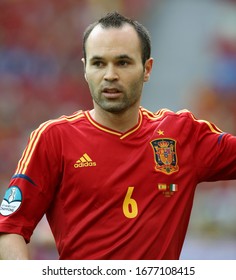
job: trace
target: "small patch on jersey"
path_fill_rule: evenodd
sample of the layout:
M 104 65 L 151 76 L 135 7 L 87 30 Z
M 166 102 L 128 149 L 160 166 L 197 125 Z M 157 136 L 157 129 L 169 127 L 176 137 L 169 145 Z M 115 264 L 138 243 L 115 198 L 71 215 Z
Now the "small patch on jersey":
M 158 135 L 164 135 L 164 131 L 159 129 L 158 132 L 157 130 Z
M 178 192 L 178 188 L 179 189 L 177 184 L 168 184 L 170 185 L 163 183 L 159 183 L 158 185 L 158 189 L 161 193 L 162 191 L 163 196 L 168 197 L 170 197 L 174 195 L 174 193 Z
M 8 216 L 12 214 L 18 210 L 22 202 L 22 193 L 18 186 L 10 186 L 12 187 L 8 188 L 5 194 L 2 202 L 0 206 L 0 214 L 4 216 Z
M 175 140 L 168 138 L 159 138 L 161 139 L 156 139 L 150 142 L 151 145 L 153 149 L 154 154 L 155 166 L 155 170 L 163 173 L 169 175 L 173 173 L 178 171 L 179 169 L 177 162 L 176 144 L 176 140 Z

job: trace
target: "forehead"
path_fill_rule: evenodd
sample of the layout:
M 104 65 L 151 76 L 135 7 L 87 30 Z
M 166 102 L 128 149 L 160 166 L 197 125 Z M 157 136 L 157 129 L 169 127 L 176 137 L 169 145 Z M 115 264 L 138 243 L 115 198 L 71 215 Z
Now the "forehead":
M 111 28 L 104 28 L 100 25 L 98 25 L 93 29 L 88 38 L 86 44 L 86 50 L 87 58 L 98 55 L 99 56 L 105 56 L 111 54 L 118 55 L 123 54 L 127 54 L 133 56 L 138 54 L 141 55 L 141 47 L 140 40 L 136 31 L 130 24 L 125 24 L 121 27 L 117 28 L 109 27 Z

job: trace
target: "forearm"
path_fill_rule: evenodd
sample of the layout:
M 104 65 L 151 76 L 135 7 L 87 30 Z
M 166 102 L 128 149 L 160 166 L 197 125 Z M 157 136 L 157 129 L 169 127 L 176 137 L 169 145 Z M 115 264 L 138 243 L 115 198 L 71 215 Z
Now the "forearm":
M 0 233 L 0 259 L 5 260 L 25 260 L 29 259 L 29 254 L 28 249 L 26 243 L 24 239 L 21 235 L 13 234 L 8 234 Z

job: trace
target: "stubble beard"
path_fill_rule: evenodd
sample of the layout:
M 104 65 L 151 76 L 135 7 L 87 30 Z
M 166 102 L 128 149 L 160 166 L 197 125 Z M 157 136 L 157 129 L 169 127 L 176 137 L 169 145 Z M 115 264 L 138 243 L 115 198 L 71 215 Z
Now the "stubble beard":
M 109 112 L 110 113 L 117 114 L 122 113 L 126 111 L 136 103 L 139 101 L 139 95 L 136 96 L 134 92 L 132 95 L 132 98 L 128 98 L 126 94 L 123 93 L 123 96 L 119 98 L 115 99 L 108 99 L 104 97 L 103 97 L 101 93 L 98 95 L 92 93 L 92 97 L 95 103 L 101 108 L 105 111 Z

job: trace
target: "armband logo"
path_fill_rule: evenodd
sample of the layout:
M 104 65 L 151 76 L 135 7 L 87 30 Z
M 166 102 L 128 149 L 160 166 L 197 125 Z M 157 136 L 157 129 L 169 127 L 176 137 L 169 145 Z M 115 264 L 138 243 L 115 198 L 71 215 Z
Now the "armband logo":
M 179 169 L 176 150 L 176 140 L 171 139 L 167 138 L 159 138 L 161 139 L 156 139 L 150 142 L 151 145 L 154 153 L 155 169 L 157 172 L 161 172 L 168 175 L 178 171 Z
M 8 188 L 6 192 L 2 202 L 0 206 L 0 214 L 4 216 L 8 216 L 12 214 L 18 210 L 22 202 L 22 193 L 18 186 L 10 186 L 12 187 Z

